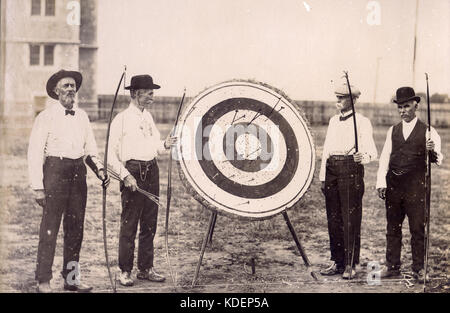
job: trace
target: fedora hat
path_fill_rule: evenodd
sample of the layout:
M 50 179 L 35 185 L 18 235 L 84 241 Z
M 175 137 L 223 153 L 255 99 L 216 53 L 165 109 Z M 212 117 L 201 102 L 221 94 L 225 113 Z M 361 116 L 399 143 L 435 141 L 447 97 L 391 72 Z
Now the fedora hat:
M 335 91 L 336 96 L 348 96 L 349 94 L 349 92 L 348 85 L 344 83 L 336 88 Z M 350 84 L 353 97 L 359 97 L 361 94 L 360 90 L 356 87 Z
M 82 81 L 82 75 L 80 72 L 74 71 L 67 71 L 63 69 L 62 69 L 51 76 L 47 82 L 46 87 L 47 92 L 50 97 L 57 100 L 59 99 L 58 95 L 56 94 L 54 90 L 58 82 L 63 78 L 70 77 L 74 79 L 76 84 L 76 91 L 78 92 L 79 88 L 81 87 Z
M 158 89 L 161 87 L 158 85 L 153 83 L 153 78 L 149 75 L 136 75 L 131 78 L 131 81 L 130 86 L 124 88 L 128 90 L 147 89 Z
M 412 87 L 400 87 L 402 88 L 398 88 L 396 92 L 396 98 L 394 99 L 393 100 L 394 103 L 401 104 L 411 100 L 416 100 L 417 103 L 419 103 L 421 99 L 418 95 L 417 97 L 414 90 Z

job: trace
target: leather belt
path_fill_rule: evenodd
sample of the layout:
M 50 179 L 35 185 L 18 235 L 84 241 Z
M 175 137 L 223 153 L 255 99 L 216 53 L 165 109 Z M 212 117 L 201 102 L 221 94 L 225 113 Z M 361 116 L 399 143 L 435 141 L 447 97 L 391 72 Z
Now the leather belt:
M 125 163 L 132 165 L 150 166 L 156 164 L 156 158 L 153 159 L 149 161 L 138 160 L 132 159 L 129 160 Z
M 353 155 L 332 155 L 328 158 L 332 161 L 342 161 L 353 160 Z
M 128 160 L 126 163 L 126 165 L 134 165 L 139 166 L 139 173 L 141 181 L 145 182 L 149 168 L 157 163 L 156 158 L 155 158 L 149 161 L 133 160 L 135 159 Z
M 83 157 L 82 157 L 75 159 L 68 158 L 55 156 L 47 156 L 46 159 L 49 160 L 57 160 L 65 162 L 80 163 L 84 162 L 83 161 Z

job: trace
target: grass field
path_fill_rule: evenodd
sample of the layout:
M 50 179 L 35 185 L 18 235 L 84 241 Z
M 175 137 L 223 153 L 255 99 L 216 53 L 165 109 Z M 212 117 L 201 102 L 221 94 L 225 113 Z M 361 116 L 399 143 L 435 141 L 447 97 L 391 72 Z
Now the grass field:
M 138 281 L 134 287 L 126 289 L 118 285 L 118 292 L 422 292 L 422 285 L 407 286 L 406 280 L 382 281 L 382 285 L 370 285 L 366 282 L 367 272 L 366 267 L 369 262 L 377 261 L 383 264 L 385 251 L 385 230 L 386 224 L 384 203 L 376 195 L 375 185 L 378 162 L 374 162 L 366 166 L 365 175 L 366 188 L 363 203 L 361 262 L 356 281 L 346 282 L 337 277 L 315 282 L 308 273 L 281 215 L 262 221 L 246 221 L 219 215 L 215 229 L 213 243 L 206 251 L 196 289 L 189 288 L 198 259 L 201 242 L 205 232 L 210 214 L 186 192 L 177 174 L 177 167 L 173 164 L 172 193 L 169 232 L 169 248 L 176 284 L 172 284 L 165 258 L 164 241 L 164 228 L 165 206 L 160 210 L 155 245 L 155 265 L 168 279 L 162 284 Z M 42 211 L 34 201 L 32 192 L 28 186 L 26 153 L 29 129 L 14 129 L 3 133 L 7 135 L 8 141 L 3 143 L 0 159 L 1 164 L 0 199 L 1 236 L 0 291 L 25 292 L 35 292 L 34 276 L 38 237 L 38 232 Z M 318 179 L 318 171 L 325 131 L 325 126 L 312 127 L 317 156 L 316 175 L 307 193 L 288 213 L 297 232 L 315 269 L 320 269 L 329 263 L 329 248 L 324 200 Z M 429 291 L 438 292 L 448 292 L 450 285 L 449 241 L 450 221 L 449 205 L 450 167 L 448 160 L 444 160 L 443 166 L 433 168 L 432 185 L 430 266 L 432 279 Z M 93 173 L 88 173 L 88 200 L 81 260 L 82 280 L 94 287 L 96 292 L 111 292 L 104 257 L 101 216 L 102 204 L 101 188 Z M 110 259 L 115 273 L 117 272 L 118 234 L 121 208 L 117 181 L 112 183 L 108 190 L 107 229 Z M 62 280 L 59 274 L 62 265 L 62 228 L 59 235 L 53 270 L 53 287 L 57 290 L 62 290 Z M 406 220 L 403 226 L 402 270 L 406 273 L 410 270 L 411 258 L 409 228 Z M 159 157 L 161 184 L 161 202 L 166 204 L 168 153 Z M 106 124 L 93 124 L 99 150 L 103 150 L 105 142 Z M 448 158 L 450 154 L 450 129 L 440 129 L 444 155 Z M 387 130 L 387 127 L 375 127 L 375 140 L 380 154 Z M 256 273 L 252 274 L 248 264 L 253 257 L 256 264 Z M 163 137 L 168 133 L 170 125 L 159 125 Z

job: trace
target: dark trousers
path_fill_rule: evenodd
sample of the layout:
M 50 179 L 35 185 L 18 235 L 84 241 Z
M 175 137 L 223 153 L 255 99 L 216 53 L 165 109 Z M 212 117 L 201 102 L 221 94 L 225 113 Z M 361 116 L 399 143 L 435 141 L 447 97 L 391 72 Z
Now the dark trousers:
M 87 194 L 86 175 L 86 168 L 83 162 L 82 158 L 74 160 L 70 159 L 54 157 L 47 157 L 43 167 L 43 180 L 45 193 L 46 203 L 43 209 L 43 213 L 40 226 L 39 241 L 37 259 L 36 280 L 41 283 L 52 280 L 52 268 L 54 257 L 57 237 L 62 217 L 64 215 L 63 226 L 64 235 L 63 268 L 61 273 L 65 279 L 69 272 L 75 268 L 69 262 L 79 262 L 80 251 L 83 237 L 83 232 L 85 211 Z M 69 264 L 70 268 L 66 268 Z
M 151 200 L 144 195 L 138 192 L 133 192 L 121 185 L 122 196 L 122 207 L 121 222 L 119 244 L 119 266 L 122 271 L 131 272 L 133 266 L 135 242 L 138 223 L 140 228 L 139 235 L 138 258 L 137 266 L 139 270 L 146 270 L 153 267 L 154 251 L 154 247 L 153 242 L 157 227 L 157 222 L 158 206 Z M 140 188 L 153 194 L 159 197 L 159 170 L 156 159 L 148 162 L 131 160 L 126 163 L 126 168 L 135 179 Z
M 326 168 L 325 191 L 326 207 L 330 242 L 331 258 L 340 267 L 351 265 L 359 264 L 360 252 L 360 237 L 362 213 L 362 200 L 364 192 L 364 169 L 363 165 L 355 163 L 352 156 L 342 157 L 335 159 L 331 156 L 327 161 Z
M 415 171 L 401 175 L 396 175 L 389 171 L 387 175 L 386 205 L 387 227 L 387 243 L 386 256 L 387 266 L 394 269 L 399 269 L 401 264 L 402 228 L 402 223 L 407 215 L 411 235 L 412 267 L 413 271 L 418 271 L 424 267 L 424 255 L 425 211 L 424 207 L 425 193 L 425 171 Z

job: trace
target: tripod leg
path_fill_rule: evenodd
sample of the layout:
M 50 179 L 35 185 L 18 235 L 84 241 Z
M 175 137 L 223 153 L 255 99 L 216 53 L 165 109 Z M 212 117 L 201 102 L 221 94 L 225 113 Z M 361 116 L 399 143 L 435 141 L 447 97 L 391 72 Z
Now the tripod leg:
M 197 280 L 201 264 L 208 240 L 211 234 L 213 228 L 213 224 L 216 218 L 217 214 L 218 213 L 214 211 L 211 215 L 208 227 L 208 229 L 203 241 L 200 254 L 199 259 L 197 266 L 192 283 L 192 287 L 196 285 L 195 284 Z
M 208 244 L 211 245 L 212 243 L 213 234 L 217 218 L 217 213 L 214 217 L 212 224 L 212 226 L 210 234 L 208 241 Z
M 288 227 L 291 233 L 299 251 L 303 260 L 305 265 L 309 268 L 311 264 L 302 245 L 301 244 L 295 231 L 295 230 L 292 225 L 286 211 L 283 211 L 282 213 Z M 318 274 L 310 270 L 311 275 L 314 279 L 318 280 Z

